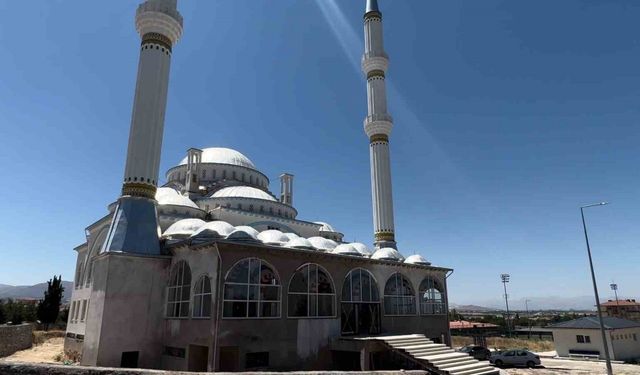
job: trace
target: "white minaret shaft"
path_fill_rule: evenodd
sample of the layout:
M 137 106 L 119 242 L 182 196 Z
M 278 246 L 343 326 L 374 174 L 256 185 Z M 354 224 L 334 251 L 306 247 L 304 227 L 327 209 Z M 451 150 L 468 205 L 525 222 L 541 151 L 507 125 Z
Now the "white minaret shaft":
M 136 13 L 136 28 L 142 39 L 133 108 L 124 178 L 123 195 L 142 196 L 154 199 L 158 176 L 168 89 L 172 48 L 182 34 L 182 18 L 176 7 L 177 0 L 148 0 L 139 6 Z
M 389 247 L 396 248 L 394 224 L 392 191 L 389 148 L 389 137 L 392 127 L 392 118 L 387 112 L 387 106 L 385 76 L 388 66 L 388 57 L 384 51 L 383 44 L 382 15 L 378 8 L 377 0 L 367 0 L 364 22 L 365 50 L 362 60 L 362 69 L 367 81 L 368 115 L 364 121 L 364 129 L 370 141 L 370 151 L 373 217 L 375 244 L 376 248 Z
M 142 39 L 130 130 L 127 156 L 121 197 L 119 198 L 102 252 L 124 252 L 157 255 L 161 254 L 155 197 L 162 142 L 172 48 L 182 34 L 182 18 L 177 9 L 177 0 L 147 0 L 138 7 L 135 20 L 136 28 Z

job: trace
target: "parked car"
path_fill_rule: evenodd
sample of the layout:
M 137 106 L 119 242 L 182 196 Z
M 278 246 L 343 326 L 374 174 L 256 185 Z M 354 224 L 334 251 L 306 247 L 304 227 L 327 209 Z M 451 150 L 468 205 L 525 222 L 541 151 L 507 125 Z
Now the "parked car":
M 488 349 L 484 347 L 480 346 L 469 345 L 463 347 L 458 350 L 460 352 L 466 353 L 478 360 L 487 360 L 489 359 L 491 355 L 491 351 Z
M 532 368 L 541 364 L 540 357 L 526 350 L 506 350 L 508 351 L 493 352 L 490 358 L 490 363 L 500 367 L 507 365 L 518 366 L 524 366 Z

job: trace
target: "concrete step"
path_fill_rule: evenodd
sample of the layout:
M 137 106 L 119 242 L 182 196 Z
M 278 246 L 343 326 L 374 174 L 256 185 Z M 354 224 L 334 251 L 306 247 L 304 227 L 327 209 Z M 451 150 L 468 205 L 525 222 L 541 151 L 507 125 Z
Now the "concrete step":
M 392 343 L 406 342 L 421 341 L 427 341 L 431 342 L 432 341 L 424 337 L 413 337 L 412 338 L 408 338 L 388 339 L 384 339 L 385 342 Z
M 500 374 L 500 370 L 492 367 L 490 366 L 486 366 L 486 367 L 467 370 L 456 372 L 455 375 L 498 375 Z
M 433 344 L 419 344 L 401 345 L 395 346 L 397 345 L 391 345 L 395 348 L 406 350 L 430 349 L 441 348 L 446 348 L 450 349 L 450 348 L 443 344 L 435 344 L 431 343 Z
M 448 373 L 454 375 L 458 375 L 460 371 L 461 372 L 467 370 L 482 368 L 486 368 L 486 364 L 476 361 L 474 362 L 476 363 L 470 363 L 472 364 L 466 363 L 455 367 L 451 367 L 444 370 L 448 372 Z
M 418 358 L 429 361 L 436 360 L 453 358 L 460 357 L 469 357 L 466 354 L 453 351 L 452 352 L 446 353 L 431 354 L 423 355 L 418 356 Z
M 452 363 L 464 360 L 471 359 L 473 359 L 470 357 L 455 357 L 451 358 L 448 358 L 436 360 L 430 360 L 429 362 L 435 365 L 439 366 L 444 365 L 448 363 Z
M 411 355 L 415 357 L 426 357 L 430 356 L 431 357 L 439 355 L 449 354 L 453 352 L 449 349 L 441 349 L 439 350 L 423 351 L 411 352 L 407 352 Z
M 441 364 L 440 363 L 436 364 L 434 362 L 434 365 L 440 369 L 446 370 L 446 369 L 463 366 L 464 365 L 468 365 L 478 363 L 475 359 L 470 358 L 468 359 L 461 359 L 458 361 Z

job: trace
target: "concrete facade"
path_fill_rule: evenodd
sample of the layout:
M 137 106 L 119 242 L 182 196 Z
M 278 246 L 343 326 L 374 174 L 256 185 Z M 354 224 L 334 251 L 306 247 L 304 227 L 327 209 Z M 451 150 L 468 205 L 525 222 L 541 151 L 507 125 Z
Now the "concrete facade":
M 263 245 L 218 241 L 196 245 L 184 240 L 167 246 L 170 255 L 157 257 L 118 253 L 103 253 L 94 260 L 93 280 L 82 346 L 82 365 L 121 367 L 124 352 L 137 352 L 138 367 L 176 370 L 242 371 L 251 369 L 248 358 L 256 353 L 269 358 L 264 368 L 282 370 L 320 370 L 337 369 L 332 344 L 343 335 L 342 292 L 346 276 L 353 269 L 365 269 L 371 273 L 379 293 L 379 334 L 396 334 L 421 333 L 437 341 L 449 343 L 447 305 L 439 313 L 423 315 L 420 309 L 419 285 L 427 276 L 437 281 L 446 297 L 446 275 L 449 269 L 427 266 Z M 279 298 L 280 308 L 278 316 L 259 318 L 233 318 L 222 316 L 224 282 L 233 266 L 245 259 L 259 259 L 274 268 L 280 289 Z M 289 316 L 289 285 L 296 270 L 307 264 L 318 264 L 330 275 L 334 293 L 334 316 L 301 318 Z M 169 317 L 167 313 L 167 292 L 171 270 L 183 260 L 189 267 L 191 278 L 188 313 L 183 317 Z M 415 313 L 400 316 L 388 314 L 383 305 L 386 282 L 398 271 L 408 280 L 414 293 Z M 207 276 L 211 282 L 211 315 L 203 318 L 194 317 L 194 289 L 202 276 Z M 79 339 L 67 337 L 64 350 L 77 350 Z
M 571 329 L 564 328 L 560 329 L 553 329 L 553 337 L 554 343 L 558 356 L 565 357 L 580 355 L 580 352 L 598 352 L 600 359 L 605 359 L 603 340 L 599 329 Z M 636 359 L 640 359 L 640 326 L 635 328 L 617 329 L 606 329 L 606 335 L 608 348 L 612 360 L 628 361 Z M 579 342 L 578 336 L 583 336 L 582 342 Z M 587 336 L 589 342 L 585 342 Z
M 31 348 L 32 344 L 32 335 L 33 327 L 31 324 L 25 323 L 26 324 L 14 325 L 0 325 L 0 357 L 8 356 L 20 350 Z

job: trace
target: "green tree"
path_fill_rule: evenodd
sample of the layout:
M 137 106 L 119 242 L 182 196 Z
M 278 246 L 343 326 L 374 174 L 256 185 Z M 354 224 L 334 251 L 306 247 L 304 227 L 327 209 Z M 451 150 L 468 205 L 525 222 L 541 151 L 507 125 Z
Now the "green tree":
M 0 324 L 2 324 L 6 323 L 7 319 L 7 314 L 6 314 L 4 302 L 1 299 L 0 302 Z
M 7 317 L 7 322 L 10 322 L 10 324 L 15 325 L 21 324 L 24 320 L 24 309 L 23 304 L 19 302 L 15 302 L 11 299 L 8 299 L 5 305 L 5 309 Z
M 62 284 L 61 276 L 54 276 L 53 279 L 48 281 L 48 287 L 44 294 L 44 299 L 39 302 L 37 309 L 37 316 L 39 320 L 43 325 L 45 330 L 48 330 L 50 324 L 55 323 L 58 317 L 60 307 L 64 288 Z

